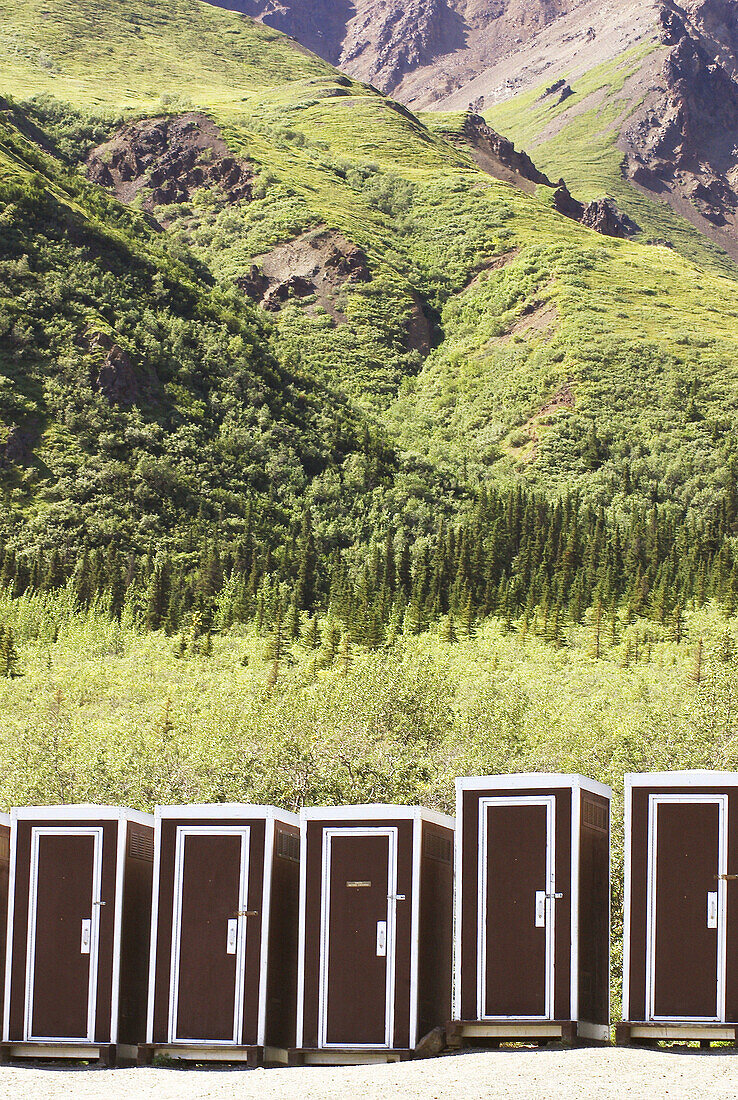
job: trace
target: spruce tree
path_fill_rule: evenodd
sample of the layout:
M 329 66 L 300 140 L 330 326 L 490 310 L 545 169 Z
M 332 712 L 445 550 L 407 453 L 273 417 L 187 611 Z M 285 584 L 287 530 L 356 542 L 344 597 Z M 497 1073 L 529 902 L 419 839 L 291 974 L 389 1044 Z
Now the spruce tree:
M 9 678 L 19 675 L 19 656 L 15 641 L 14 635 L 11 627 L 0 625 L 0 675 Z

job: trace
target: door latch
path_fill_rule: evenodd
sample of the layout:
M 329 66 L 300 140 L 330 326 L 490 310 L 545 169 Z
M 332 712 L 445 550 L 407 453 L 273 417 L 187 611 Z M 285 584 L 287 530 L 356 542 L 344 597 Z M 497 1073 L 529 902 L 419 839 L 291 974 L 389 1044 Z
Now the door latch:
M 707 927 L 711 929 L 717 929 L 718 923 L 718 892 L 707 892 Z
M 395 895 L 388 895 L 387 898 L 388 901 L 402 901 L 406 900 L 406 894 L 397 894 Z
M 92 923 L 91 919 L 83 919 L 81 926 L 81 954 L 85 954 L 89 955 L 91 952 L 91 929 Z
M 728 881 L 737 880 L 738 878 L 738 874 L 717 874 L 715 876 L 716 880 Z
M 556 892 L 554 893 L 548 893 L 544 896 L 555 900 L 562 899 L 564 895 L 562 892 Z
M 386 940 L 387 922 L 381 920 L 377 922 L 376 937 L 376 953 L 377 957 L 386 957 Z

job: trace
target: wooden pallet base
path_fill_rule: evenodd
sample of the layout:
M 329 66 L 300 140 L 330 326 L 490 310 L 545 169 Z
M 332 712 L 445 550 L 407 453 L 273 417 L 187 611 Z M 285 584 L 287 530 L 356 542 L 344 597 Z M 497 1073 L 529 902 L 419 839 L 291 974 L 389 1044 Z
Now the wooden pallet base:
M 51 1061 L 62 1060 L 96 1062 L 101 1066 L 108 1068 L 136 1065 L 137 1061 L 137 1047 L 125 1044 L 96 1044 L 61 1042 L 7 1042 L 0 1044 L 0 1061 L 5 1062 L 30 1059 Z
M 663 1022 L 654 1023 L 625 1021 L 616 1025 L 616 1045 L 621 1046 L 644 1046 L 655 1045 L 661 1042 L 699 1042 L 701 1049 L 709 1049 L 712 1042 L 731 1042 L 734 1046 L 738 1046 L 738 1025 L 728 1024 L 672 1023 Z
M 450 1048 L 455 1049 L 477 1045 L 495 1048 L 504 1043 L 535 1044 L 541 1046 L 554 1042 L 568 1046 L 594 1045 L 610 1043 L 609 1027 L 605 1025 L 595 1025 L 579 1021 L 557 1021 L 537 1022 L 513 1021 L 451 1021 L 446 1028 L 447 1043 Z
M 287 1052 L 276 1048 L 247 1045 L 242 1046 L 209 1044 L 178 1044 L 148 1044 L 139 1046 L 137 1062 L 138 1066 L 149 1065 L 158 1057 L 174 1061 L 184 1061 L 202 1063 L 238 1063 L 250 1068 L 262 1067 L 266 1064 L 286 1064 Z
M 288 1066 L 323 1065 L 332 1065 L 339 1066 L 393 1063 L 408 1060 L 413 1056 L 413 1052 L 408 1049 L 323 1049 L 300 1048 L 288 1050 Z

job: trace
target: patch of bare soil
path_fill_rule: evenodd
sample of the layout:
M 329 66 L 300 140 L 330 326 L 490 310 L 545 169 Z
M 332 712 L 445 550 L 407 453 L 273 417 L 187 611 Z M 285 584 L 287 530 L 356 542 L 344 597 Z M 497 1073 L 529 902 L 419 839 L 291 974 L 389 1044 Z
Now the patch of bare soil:
M 501 340 L 506 341 L 515 336 L 544 334 L 552 335 L 558 321 L 558 314 L 555 302 L 549 301 L 534 301 L 527 303 L 521 314 Z
M 372 279 L 366 254 L 337 231 L 323 227 L 307 232 L 291 241 L 277 246 L 269 252 L 256 257 L 251 270 L 236 279 L 243 292 L 268 311 L 277 311 L 290 300 L 314 297 L 316 304 L 322 306 L 335 322 L 344 322 L 346 318 L 336 303 L 341 292 L 350 283 L 365 283 Z
M 216 124 L 206 114 L 189 112 L 182 115 L 149 119 L 124 125 L 109 141 L 93 150 L 87 158 L 87 174 L 92 181 L 111 190 L 122 202 L 130 204 L 142 193 L 142 206 L 150 213 L 159 207 L 187 201 L 198 188 L 217 186 L 231 202 L 251 199 L 254 174 L 249 162 L 237 158 L 231 153 Z M 161 223 L 166 225 L 166 219 L 160 217 Z
M 539 428 L 549 423 L 556 413 L 574 408 L 575 402 L 575 397 L 570 383 L 566 383 L 548 400 L 539 409 L 517 432 L 526 434 L 527 438 L 523 443 L 513 445 L 509 448 L 511 456 L 527 463 L 533 461 L 537 455 L 540 438 Z

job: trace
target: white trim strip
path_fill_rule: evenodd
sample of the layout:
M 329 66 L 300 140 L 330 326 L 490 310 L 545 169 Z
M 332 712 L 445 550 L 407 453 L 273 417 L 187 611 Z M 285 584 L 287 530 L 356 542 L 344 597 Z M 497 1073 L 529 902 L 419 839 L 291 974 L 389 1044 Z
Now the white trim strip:
M 454 864 L 453 875 L 454 889 L 453 918 L 454 922 L 453 937 L 453 966 L 452 971 L 453 993 L 453 1016 L 455 1020 L 461 1020 L 462 978 L 462 915 L 463 893 L 463 843 L 464 827 L 463 804 L 463 789 L 456 784 L 456 819 L 458 823 L 454 836 Z
M 272 872 L 276 834 L 275 817 L 269 817 L 266 822 L 264 840 L 264 850 L 261 909 L 261 935 L 258 1004 L 257 1046 L 266 1046 L 267 1002 L 268 967 L 270 944 L 270 925 Z
M 625 778 L 626 787 L 689 787 L 696 786 L 709 787 L 730 788 L 738 786 L 738 772 L 727 772 L 695 769 L 694 770 L 642 773 L 626 773 Z
M 423 822 L 416 822 L 413 829 L 412 862 L 411 933 L 410 978 L 410 1011 L 409 1048 L 414 1049 L 418 1043 L 419 1007 L 419 944 L 422 846 L 423 838 Z M 396 916 L 396 901 L 393 906 Z
M 507 774 L 472 777 L 460 777 L 456 779 L 456 791 L 489 791 L 490 794 L 496 791 L 523 789 L 551 789 L 556 790 L 561 789 L 576 788 L 611 799 L 612 791 L 607 785 L 577 774 L 539 773 L 512 773 Z
M 454 817 L 422 807 L 384 804 L 363 804 L 338 806 L 303 808 L 300 815 L 302 821 L 346 821 L 363 819 L 368 820 L 422 820 L 453 829 L 455 824 Z
M 631 898 L 633 869 L 632 864 L 632 786 L 630 780 L 630 776 L 626 775 L 624 789 L 624 915 L 623 938 L 622 1007 L 622 1019 L 627 1022 L 632 1018 L 630 1008 L 631 933 Z M 610 864 L 613 858 L 610 854 Z
M 301 1050 L 304 1046 L 304 1002 L 305 984 L 306 918 L 307 898 L 306 883 L 308 854 L 307 845 L 307 821 L 302 818 L 300 826 L 299 904 L 298 909 L 298 954 L 296 1047 Z
M 235 803 L 216 803 L 214 804 L 192 804 L 157 806 L 155 810 L 156 819 L 180 818 L 186 820 L 231 818 L 235 820 L 249 819 L 266 820 L 272 819 L 299 827 L 299 816 L 272 806 Z
M 10 842 L 9 885 L 8 906 L 8 917 L 6 935 L 5 975 L 3 1005 L 3 1041 L 8 1043 L 10 1036 L 11 980 L 13 956 L 13 940 L 15 929 L 15 896 L 17 853 L 17 829 L 11 825 Z
M 18 821 L 54 821 L 123 820 L 154 827 L 154 815 L 147 814 L 121 807 L 86 804 L 34 807 L 14 807 L 11 811 L 11 823 Z

